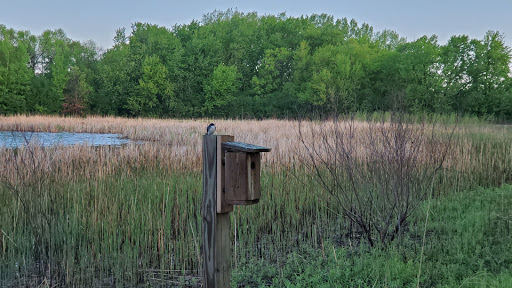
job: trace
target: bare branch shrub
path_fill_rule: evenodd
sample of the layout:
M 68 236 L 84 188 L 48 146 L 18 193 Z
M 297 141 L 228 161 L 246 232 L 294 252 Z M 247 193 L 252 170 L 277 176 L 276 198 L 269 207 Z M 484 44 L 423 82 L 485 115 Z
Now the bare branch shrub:
M 364 237 L 371 246 L 381 245 L 385 246 L 402 233 L 407 224 L 407 219 L 411 214 L 426 197 L 435 175 L 442 166 L 448 151 L 452 133 L 422 121 L 415 123 L 402 114 L 396 113 L 386 122 L 383 117 L 380 121 L 357 122 L 353 118 L 347 121 L 335 119 L 331 122 L 321 122 L 316 125 L 310 125 L 308 130 L 303 130 L 303 125 L 299 124 L 299 139 L 303 146 L 303 162 L 310 172 L 314 173 L 318 182 L 328 193 L 330 203 L 338 207 L 344 216 L 358 228 L 356 232 Z

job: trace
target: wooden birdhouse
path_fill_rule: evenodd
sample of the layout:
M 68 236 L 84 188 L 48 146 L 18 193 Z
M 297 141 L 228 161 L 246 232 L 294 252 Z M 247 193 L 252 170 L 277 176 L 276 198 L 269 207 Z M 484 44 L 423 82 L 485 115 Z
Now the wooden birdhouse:
M 255 145 L 239 142 L 225 142 L 221 144 L 224 151 L 225 172 L 224 175 L 225 187 L 225 191 L 224 195 L 226 203 L 234 205 L 250 205 L 258 203 L 260 198 L 261 192 L 260 175 L 261 171 L 261 152 L 270 152 L 270 148 Z

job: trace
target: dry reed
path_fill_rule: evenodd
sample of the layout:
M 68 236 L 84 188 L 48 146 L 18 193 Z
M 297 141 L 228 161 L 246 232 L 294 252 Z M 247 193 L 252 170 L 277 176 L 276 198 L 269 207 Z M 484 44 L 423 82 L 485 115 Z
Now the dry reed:
M 216 120 L 206 119 L 186 120 L 126 118 L 93 116 L 84 118 L 49 116 L 19 116 L 0 116 L 0 131 L 66 132 L 112 133 L 118 134 L 141 143 L 114 147 L 63 146 L 50 148 L 35 148 L 36 153 L 51 171 L 56 171 L 59 178 L 65 180 L 87 175 L 106 176 L 119 171 L 129 172 L 133 169 L 141 168 L 154 170 L 177 171 L 199 171 L 201 167 L 201 137 L 205 132 L 207 124 L 212 121 L 216 123 L 218 134 L 235 135 L 235 140 L 273 148 L 271 153 L 263 153 L 263 165 L 275 165 L 279 167 L 291 167 L 298 164 L 305 157 L 305 152 L 298 138 L 298 122 L 290 120 Z M 475 125 L 457 127 L 456 136 L 450 152 L 445 162 L 445 168 L 454 168 L 462 178 L 476 170 L 484 168 L 488 171 L 497 171 L 504 175 L 509 172 L 507 163 L 512 163 L 512 140 L 512 128 L 504 125 Z M 302 121 L 304 138 L 310 142 L 317 141 L 313 138 L 321 130 L 333 129 L 333 123 L 326 122 Z M 355 142 L 364 143 L 369 123 L 357 121 L 351 124 L 356 126 Z M 6 159 L 11 151 L 0 148 L 0 158 Z M 493 145 L 489 145 L 489 136 L 498 139 Z M 358 150 L 356 155 L 364 155 L 364 151 Z M 17 153 L 25 153 L 21 148 Z M 361 150 L 363 145 L 357 145 Z

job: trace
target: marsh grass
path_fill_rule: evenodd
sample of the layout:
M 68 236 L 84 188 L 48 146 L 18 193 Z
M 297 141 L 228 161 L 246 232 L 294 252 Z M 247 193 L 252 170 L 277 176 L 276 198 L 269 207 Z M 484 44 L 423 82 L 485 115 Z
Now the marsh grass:
M 510 246 L 512 242 L 511 220 L 512 213 L 508 208 L 512 203 L 512 186 L 505 185 L 499 188 L 484 189 L 480 188 L 472 191 L 439 197 L 432 202 L 425 254 L 420 282 L 420 287 L 512 287 L 512 250 Z M 249 264 L 235 271 L 233 277 L 233 286 L 270 287 L 416 287 L 416 277 L 420 261 L 421 239 L 423 224 L 427 209 L 426 203 L 413 214 L 414 221 L 400 246 L 392 246 L 385 250 L 377 248 L 359 249 L 358 255 L 351 253 L 350 247 L 338 245 L 330 241 L 325 242 L 325 256 L 318 250 L 305 245 L 286 255 L 282 265 L 276 265 L 260 258 L 249 259 Z
M 33 145 L 16 149 L 0 149 L 0 258 L 0 282 L 5 286 L 63 285 L 68 286 L 131 286 L 138 285 L 165 286 L 200 286 L 200 253 L 201 149 L 200 138 L 211 119 L 185 120 L 130 119 L 108 117 L 71 118 L 34 116 L 0 117 L 0 130 L 111 133 L 117 133 L 134 140 L 142 140 L 143 144 L 130 144 L 119 147 L 58 146 L 45 148 Z M 297 137 L 298 122 L 279 120 L 250 121 L 215 120 L 219 134 L 235 134 L 236 140 L 273 148 L 272 152 L 263 155 L 262 198 L 258 205 L 237 208 L 231 216 L 235 271 L 260 267 L 277 278 L 286 275 L 286 271 L 273 272 L 256 263 L 264 262 L 279 267 L 287 267 L 311 252 L 322 259 L 330 259 L 333 250 L 339 252 L 337 261 L 367 261 L 356 257 L 366 252 L 364 240 L 347 237 L 348 225 L 299 160 L 302 152 Z M 484 124 L 472 125 L 461 124 L 456 130 L 454 142 L 442 170 L 436 178 L 435 197 L 444 197 L 452 194 L 461 195 L 479 186 L 490 187 L 512 182 L 512 130 L 509 126 Z M 308 129 L 316 129 L 321 122 L 304 122 Z M 355 125 L 364 130 L 366 123 L 358 120 Z M 273 281 L 262 275 L 260 284 Z M 425 275 L 433 268 L 427 265 Z

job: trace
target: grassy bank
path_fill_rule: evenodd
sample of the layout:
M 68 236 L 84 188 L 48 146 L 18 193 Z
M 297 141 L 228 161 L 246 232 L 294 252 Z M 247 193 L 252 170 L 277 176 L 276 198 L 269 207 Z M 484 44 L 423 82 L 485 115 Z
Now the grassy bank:
M 126 286 L 143 285 L 160 286 L 200 286 L 201 204 L 201 157 L 200 137 L 208 121 L 155 120 L 150 119 L 29 117 L 1 117 L 0 130 L 101 132 L 118 133 L 135 140 L 145 140 L 143 144 L 114 147 L 65 147 L 43 148 L 32 146 L 15 150 L 0 150 L 0 171 L 2 182 L 0 189 L 0 282 L 6 286 L 35 286 L 49 283 L 72 286 Z M 348 223 L 302 165 L 304 156 L 297 139 L 297 121 L 262 121 L 216 121 L 220 133 L 236 135 L 237 140 L 274 148 L 263 160 L 262 199 L 258 205 L 237 208 L 231 215 L 233 258 L 233 285 L 260 286 L 264 285 L 309 287 L 314 286 L 415 286 L 425 210 L 418 210 L 403 237 L 387 250 L 372 250 L 363 242 L 346 237 Z M 506 287 L 510 280 L 510 211 L 510 185 L 498 190 L 474 190 L 478 187 L 495 187 L 512 182 L 512 129 L 506 125 L 458 125 L 445 166 L 436 180 L 434 203 L 428 228 L 421 279 L 422 286 L 462 285 Z M 308 128 L 317 129 L 320 122 L 306 122 Z M 364 130 L 366 122 L 357 122 Z
M 512 186 L 507 185 L 494 189 L 479 189 L 436 199 L 430 208 L 430 220 L 428 225 L 425 250 L 419 282 L 421 287 L 512 287 L 512 212 L 509 208 L 512 204 Z M 305 247 L 287 255 L 283 265 L 277 266 L 258 259 L 249 261 L 246 265 L 235 270 L 233 284 L 238 286 L 307 287 L 416 287 L 420 260 L 421 240 L 427 205 L 424 205 L 414 216 L 410 230 L 400 243 L 385 251 L 362 247 L 355 252 L 348 247 L 342 247 L 332 242 L 325 245 L 325 254 L 322 250 Z

